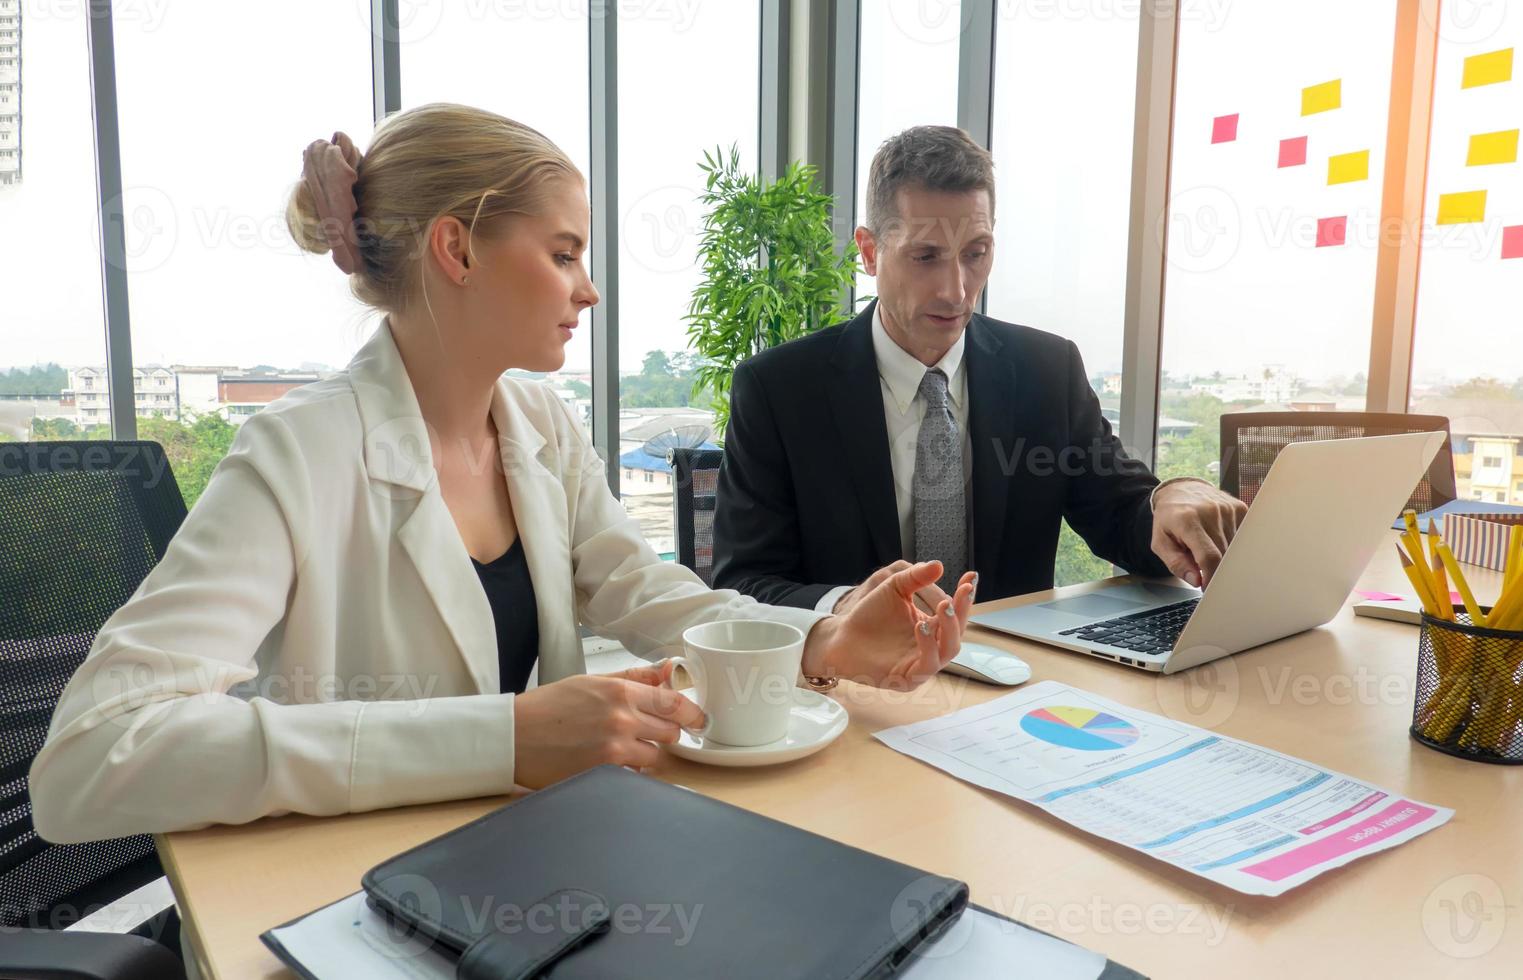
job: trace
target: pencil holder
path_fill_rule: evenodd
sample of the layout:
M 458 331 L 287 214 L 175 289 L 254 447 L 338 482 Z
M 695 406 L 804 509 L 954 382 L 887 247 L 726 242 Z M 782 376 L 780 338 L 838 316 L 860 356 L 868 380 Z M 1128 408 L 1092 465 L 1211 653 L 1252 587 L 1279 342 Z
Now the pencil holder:
M 1523 764 L 1523 632 L 1498 630 L 1471 625 L 1468 615 L 1456 610 L 1457 623 L 1423 614 L 1421 627 L 1415 702 L 1411 736 L 1421 744 L 1462 758 L 1500 764 Z

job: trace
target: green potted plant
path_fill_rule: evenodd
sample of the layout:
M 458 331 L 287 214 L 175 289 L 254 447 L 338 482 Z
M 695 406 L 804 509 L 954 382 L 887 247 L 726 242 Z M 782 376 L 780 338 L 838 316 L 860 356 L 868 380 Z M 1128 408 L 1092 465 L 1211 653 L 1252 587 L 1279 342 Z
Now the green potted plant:
M 765 183 L 756 175 L 741 172 L 738 148 L 732 146 L 727 158 L 720 149 L 704 153 L 705 191 L 698 200 L 709 206 L 698 253 L 704 277 L 694 291 L 687 319 L 690 345 L 702 360 L 694 385 L 694 393 L 709 391 L 716 412 L 714 431 L 721 437 L 727 425 L 732 374 L 741 361 L 767 348 L 811 333 L 851 315 L 843 302 L 855 280 L 857 250 L 854 240 L 838 251 L 832 228 L 833 197 L 815 189 L 816 168 L 796 162 L 775 182 Z

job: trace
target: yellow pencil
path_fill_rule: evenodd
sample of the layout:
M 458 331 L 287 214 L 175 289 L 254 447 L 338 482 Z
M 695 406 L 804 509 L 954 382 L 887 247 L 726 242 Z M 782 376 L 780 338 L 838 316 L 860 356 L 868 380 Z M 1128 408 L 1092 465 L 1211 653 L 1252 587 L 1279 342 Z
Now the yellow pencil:
M 1523 558 L 1516 557 L 1516 551 L 1523 543 L 1523 525 L 1516 525 L 1510 528 L 1507 559 L 1503 571 L 1503 582 L 1499 596 L 1487 617 L 1490 628 L 1501 630 L 1517 630 L 1523 627 L 1523 585 L 1519 584 Z
M 1419 601 L 1430 616 L 1438 617 L 1440 613 L 1433 596 L 1427 584 L 1418 571 L 1416 564 L 1407 556 L 1398 542 L 1397 549 L 1402 568 L 1413 585 Z
M 1408 543 L 1409 549 L 1421 547 L 1421 535 L 1417 522 L 1417 512 L 1413 509 L 1409 508 L 1404 510 L 1402 516 L 1404 524 L 1403 534 Z M 1414 561 L 1418 561 L 1419 553 L 1414 551 L 1410 553 Z
M 1504 621 L 1498 621 L 1493 612 L 1492 621 L 1492 628 L 1512 632 L 1523 632 L 1523 595 L 1515 595 L 1508 604 Z
M 1448 572 L 1453 584 L 1460 594 L 1473 625 L 1481 627 L 1487 627 L 1487 619 L 1481 610 L 1449 547 L 1441 541 L 1437 547 L 1443 563 Z
M 1506 558 L 1503 569 L 1503 582 L 1499 597 L 1494 604 L 1488 618 L 1492 628 L 1506 630 L 1519 628 L 1513 625 L 1514 619 L 1523 616 L 1519 608 L 1523 603 L 1523 587 L 1519 586 L 1520 565 L 1523 561 L 1518 555 L 1519 548 L 1523 546 L 1523 525 L 1515 525 L 1510 528 Z
M 1503 630 L 1515 630 L 1523 628 L 1523 580 L 1515 577 L 1510 585 L 1504 585 L 1501 595 L 1493 607 L 1490 619 L 1492 628 Z
M 1445 568 L 1435 549 L 1431 557 L 1431 568 L 1435 585 L 1435 599 L 1442 618 L 1452 622 L 1454 618 L 1454 610 Z M 1436 544 L 1438 540 L 1436 534 L 1432 539 Z
M 1416 566 L 1419 577 L 1427 584 L 1430 593 L 1437 602 L 1437 584 L 1429 572 L 1417 520 L 1417 511 L 1408 507 L 1402 515 L 1405 526 L 1405 534 L 1411 559 Z M 1435 526 L 1430 519 L 1430 528 Z
M 1489 618 L 1491 628 L 1506 631 L 1515 631 L 1523 629 L 1523 587 L 1514 586 L 1513 588 L 1506 590 L 1493 606 Z

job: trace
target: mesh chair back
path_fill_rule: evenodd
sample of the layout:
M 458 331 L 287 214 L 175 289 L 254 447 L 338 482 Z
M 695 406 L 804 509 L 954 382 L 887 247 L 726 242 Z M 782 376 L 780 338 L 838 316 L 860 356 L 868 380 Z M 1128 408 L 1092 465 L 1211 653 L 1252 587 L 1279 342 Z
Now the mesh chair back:
M 64 685 L 81 664 L 103 622 L 130 597 L 163 553 L 187 512 L 161 446 L 151 442 L 44 442 L 0 444 L 0 617 L 0 925 L 54 928 L 70 924 L 67 915 L 113 899 L 162 874 L 151 838 L 147 835 L 74 845 L 53 845 L 34 832 L 27 777 Z
M 708 585 L 712 586 L 713 542 L 713 520 L 718 472 L 723 458 L 723 450 L 678 448 L 671 451 L 671 461 L 673 466 L 675 547 L 677 560 L 697 574 Z
M 1389 413 L 1335 412 L 1224 413 L 1221 417 L 1220 488 L 1251 505 L 1277 455 L 1290 443 L 1436 431 L 1449 432 L 1449 421 L 1446 417 Z M 1406 506 L 1425 512 L 1455 499 L 1456 489 L 1453 455 L 1446 444 L 1435 457 L 1429 469 L 1412 494 Z

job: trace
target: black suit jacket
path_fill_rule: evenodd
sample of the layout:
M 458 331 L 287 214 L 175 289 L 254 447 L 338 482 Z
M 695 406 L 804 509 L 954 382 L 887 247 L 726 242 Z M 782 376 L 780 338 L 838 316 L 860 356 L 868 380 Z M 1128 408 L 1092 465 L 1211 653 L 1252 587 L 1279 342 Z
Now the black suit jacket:
M 714 585 L 743 592 L 769 604 L 813 607 L 832 586 L 857 584 L 878 568 L 903 557 L 878 368 L 872 342 L 871 305 L 853 320 L 757 354 L 740 365 L 734 374 L 724 460 L 718 479 L 714 534 Z M 1061 519 L 1065 517 L 1096 554 L 1139 574 L 1168 575 L 1167 569 L 1151 550 L 1152 517 L 1147 498 L 1157 481 L 1141 462 L 1125 454 L 1089 384 L 1076 345 L 1056 335 L 974 314 L 967 328 L 965 349 L 972 456 L 970 567 L 979 573 L 979 601 L 1051 588 Z

